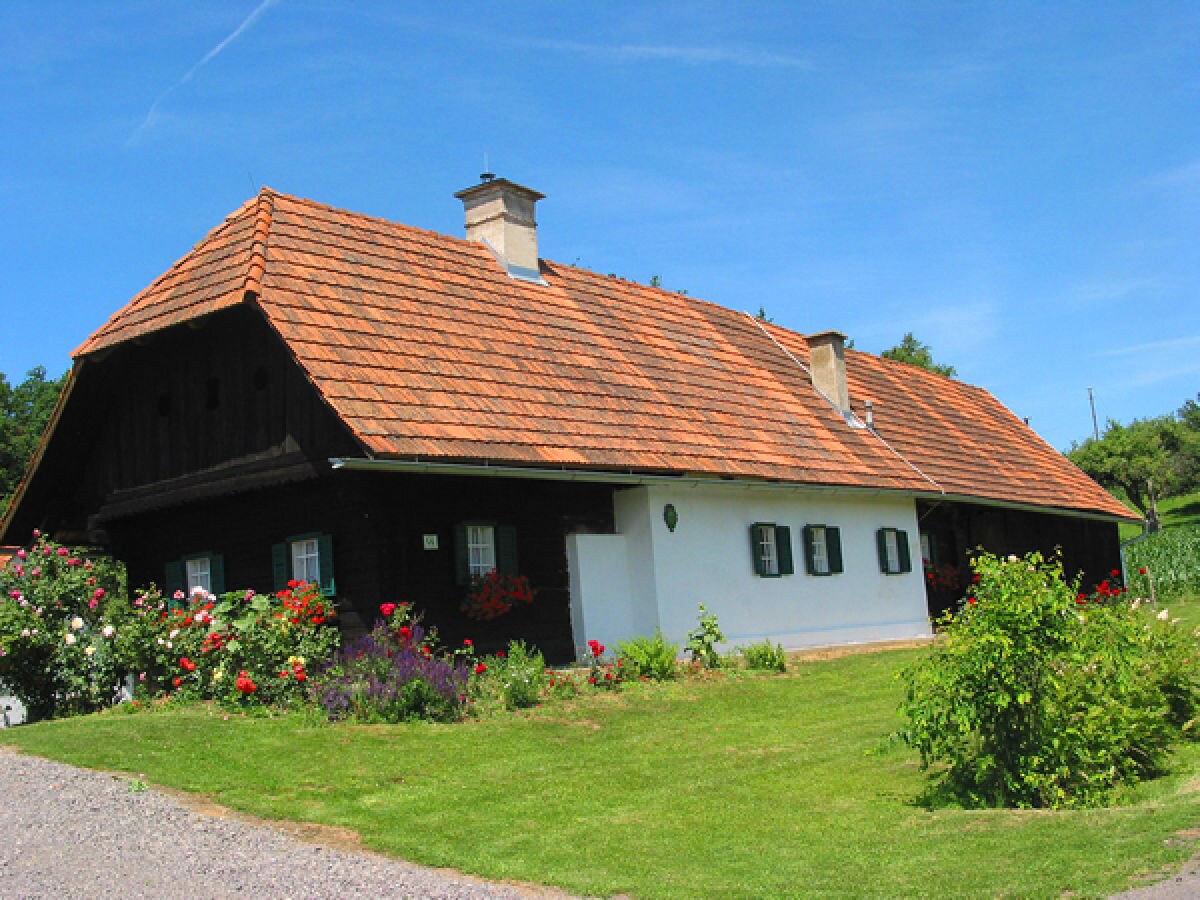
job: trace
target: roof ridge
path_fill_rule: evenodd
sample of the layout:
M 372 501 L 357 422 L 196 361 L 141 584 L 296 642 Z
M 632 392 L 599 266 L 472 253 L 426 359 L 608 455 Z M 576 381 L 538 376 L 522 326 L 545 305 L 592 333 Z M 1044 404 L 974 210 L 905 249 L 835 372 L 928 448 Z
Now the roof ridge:
M 258 194 L 255 215 L 255 226 L 251 241 L 250 254 L 244 286 L 244 296 L 249 295 L 259 296 L 261 294 L 262 280 L 265 270 L 267 249 L 271 230 L 275 192 L 264 186 Z

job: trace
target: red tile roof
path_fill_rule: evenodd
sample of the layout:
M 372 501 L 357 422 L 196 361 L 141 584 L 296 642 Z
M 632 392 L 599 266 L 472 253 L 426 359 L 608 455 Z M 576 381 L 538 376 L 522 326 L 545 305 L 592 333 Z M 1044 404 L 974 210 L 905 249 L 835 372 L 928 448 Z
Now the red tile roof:
M 851 401 L 860 412 L 863 399 L 874 400 L 877 433 L 849 426 L 814 389 L 805 370 L 809 348 L 803 336 L 701 300 L 543 260 L 544 286 L 508 278 L 486 246 L 262 190 L 113 317 L 75 352 L 80 357 L 241 302 L 257 303 L 318 389 L 373 457 L 715 475 L 962 496 L 1132 518 L 1132 514 L 1044 442 L 986 391 L 909 366 L 851 350 L 846 355 Z

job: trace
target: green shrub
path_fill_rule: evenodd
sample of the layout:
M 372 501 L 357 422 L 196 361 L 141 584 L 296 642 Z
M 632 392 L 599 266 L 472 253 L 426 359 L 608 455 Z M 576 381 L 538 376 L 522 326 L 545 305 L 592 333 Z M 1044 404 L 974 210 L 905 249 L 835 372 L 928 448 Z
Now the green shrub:
M 546 670 L 543 654 L 535 648 L 531 648 L 522 641 L 511 641 L 506 652 L 499 653 L 485 661 L 486 673 L 481 673 L 480 686 L 491 685 L 504 708 L 509 710 L 534 706 L 539 702 L 546 685 Z
M 1129 546 L 1125 552 L 1129 590 L 1137 597 L 1167 601 L 1200 596 L 1200 524 L 1167 528 Z
M 667 641 L 658 628 L 653 637 L 638 637 L 618 643 L 618 655 L 624 667 L 626 677 L 647 679 L 657 681 L 673 679 L 677 675 L 676 664 L 678 645 Z
M 21 549 L 9 565 L 0 569 L 0 680 L 24 705 L 29 722 L 61 714 L 90 712 L 113 702 L 118 683 L 127 669 L 119 650 L 131 613 L 127 595 L 125 569 L 121 563 L 83 549 L 64 547 L 35 532 L 31 549 Z
M 719 626 L 716 614 L 708 612 L 704 604 L 699 604 L 699 625 L 689 633 L 685 648 L 691 653 L 693 661 L 705 668 L 712 669 L 721 668 L 722 659 L 715 646 L 724 641 L 725 637 Z
M 943 635 L 930 654 L 905 671 L 906 696 L 901 708 L 909 722 L 899 736 L 920 752 L 922 766 L 946 765 L 937 787 L 968 806 L 1070 807 L 1098 805 L 1108 801 L 1118 786 L 1161 772 L 1168 746 L 1194 714 L 1199 694 L 1195 680 L 1196 639 L 1176 632 L 1173 625 L 1128 601 L 1124 590 L 1106 582 L 1089 598 L 1064 581 L 1060 562 L 1034 553 L 1022 559 L 981 554 L 973 561 L 977 580 L 961 610 L 943 619 Z
M 787 665 L 787 656 L 781 644 L 773 644 L 768 640 L 764 640 L 739 649 L 748 668 L 755 670 L 770 671 L 782 673 L 786 671 Z

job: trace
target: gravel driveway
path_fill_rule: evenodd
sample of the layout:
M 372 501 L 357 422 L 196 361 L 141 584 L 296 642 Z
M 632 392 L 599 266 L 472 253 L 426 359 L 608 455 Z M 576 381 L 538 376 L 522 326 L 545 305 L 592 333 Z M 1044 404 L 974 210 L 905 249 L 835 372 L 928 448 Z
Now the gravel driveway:
M 9 898 L 257 898 L 410 897 L 433 898 L 518 898 L 567 896 L 547 889 L 490 883 L 452 872 L 426 868 L 374 854 L 335 849 L 305 840 L 279 829 L 234 818 L 197 812 L 185 803 L 157 790 L 132 791 L 130 778 L 75 768 L 0 748 L 0 897 Z M 337 833 L 297 825 L 297 834 L 339 842 Z

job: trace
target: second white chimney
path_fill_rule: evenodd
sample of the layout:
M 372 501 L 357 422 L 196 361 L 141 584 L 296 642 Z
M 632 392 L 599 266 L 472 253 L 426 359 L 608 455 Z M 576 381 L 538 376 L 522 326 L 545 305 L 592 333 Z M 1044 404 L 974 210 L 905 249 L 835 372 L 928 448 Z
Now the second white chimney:
M 454 196 L 463 201 L 466 220 L 466 236 L 468 240 L 483 242 L 489 246 L 512 277 L 537 283 L 545 283 L 540 274 L 535 207 L 537 201 L 544 198 L 543 194 L 502 178 L 484 174 L 482 183 L 458 192 Z

